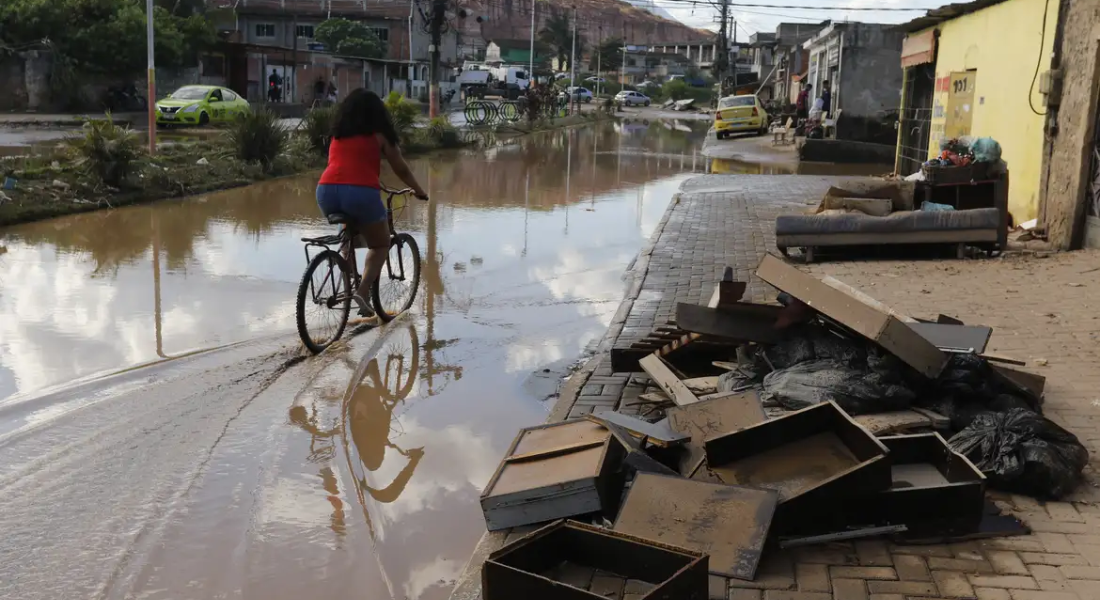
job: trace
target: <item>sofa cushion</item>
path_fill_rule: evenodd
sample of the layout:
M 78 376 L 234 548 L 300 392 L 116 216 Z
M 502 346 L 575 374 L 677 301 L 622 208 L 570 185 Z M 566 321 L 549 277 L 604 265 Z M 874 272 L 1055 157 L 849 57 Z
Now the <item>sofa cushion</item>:
M 789 215 L 779 216 L 776 221 L 776 235 L 796 235 L 842 233 L 891 233 L 937 231 L 994 229 L 1000 228 L 1000 213 L 995 207 L 969 210 L 936 212 L 918 211 L 906 211 L 893 213 L 887 216 L 878 217 L 857 213 L 826 215 Z

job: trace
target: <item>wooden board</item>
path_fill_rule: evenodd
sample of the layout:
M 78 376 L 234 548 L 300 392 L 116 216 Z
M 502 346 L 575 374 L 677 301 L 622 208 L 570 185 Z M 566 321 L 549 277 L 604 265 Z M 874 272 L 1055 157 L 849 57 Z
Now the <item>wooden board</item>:
M 599 419 L 599 423 L 608 430 L 623 447 L 626 452 L 625 465 L 636 472 L 646 472 L 677 476 L 678 473 L 658 461 L 645 452 L 639 440 L 628 430 L 610 421 L 603 419 Z
M 639 474 L 628 493 L 613 530 L 705 553 L 710 555 L 709 570 L 713 574 L 747 580 L 754 578 L 777 502 L 776 493 L 764 490 L 711 484 L 686 479 L 648 474 Z
M 1045 387 L 1045 377 L 1032 373 L 1002 365 L 992 364 L 991 367 L 996 371 L 1024 389 L 1031 392 L 1037 398 L 1042 398 Z
M 734 462 L 718 466 L 710 465 L 711 470 L 726 484 L 752 486 L 778 491 L 780 501 L 785 501 L 795 497 L 821 482 L 835 477 L 856 467 L 861 462 L 834 432 L 822 432 L 753 455 Z
M 665 391 L 676 405 L 682 406 L 695 403 L 698 399 L 672 372 L 659 356 L 651 354 L 640 360 L 639 364 L 658 386 Z
M 699 377 L 681 380 L 696 396 L 717 393 L 718 376 L 709 376 L 707 377 Z
M 775 328 L 776 317 L 780 308 L 762 305 L 749 305 L 763 308 L 744 308 L 736 307 L 712 308 L 686 303 L 678 303 L 676 309 L 676 321 L 678 326 L 690 332 L 732 340 L 762 343 L 776 343 L 781 338 L 781 331 Z
M 772 255 L 765 255 L 758 268 L 757 275 L 766 282 L 787 293 L 821 313 L 878 345 L 899 358 L 927 377 L 934 378 L 941 373 L 947 362 L 946 355 L 904 322 L 876 303 L 870 304 L 859 297 L 827 284 Z
M 704 443 L 707 438 L 732 432 L 765 421 L 766 417 L 756 391 L 729 393 L 686 406 L 669 408 L 666 413 L 670 426 L 677 431 L 692 437 L 687 446 L 687 452 L 681 460 L 681 472 L 686 476 L 691 476 L 693 471 L 704 456 Z
M 613 411 L 607 411 L 596 414 L 585 415 L 587 419 L 606 427 L 608 423 L 616 425 L 624 429 L 634 436 L 646 438 L 650 442 L 660 446 L 670 446 L 682 444 L 691 438 L 690 436 L 673 430 L 666 419 L 655 423 L 650 423 L 641 419 Z
M 932 427 L 932 421 L 929 417 L 913 410 L 898 411 L 861 415 L 853 417 L 855 421 L 872 433 L 878 436 L 897 433 L 923 427 Z

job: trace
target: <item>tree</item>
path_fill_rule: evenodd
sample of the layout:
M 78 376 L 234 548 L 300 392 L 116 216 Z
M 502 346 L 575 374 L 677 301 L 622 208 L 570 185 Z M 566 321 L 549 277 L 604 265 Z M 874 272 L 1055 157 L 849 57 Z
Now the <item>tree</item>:
M 573 48 L 573 25 L 565 12 L 552 14 L 538 35 L 541 41 L 552 47 L 559 65 L 565 65 L 565 71 L 571 70 L 571 59 Z M 576 38 L 576 54 L 581 56 L 585 47 L 584 37 L 578 32 Z
M 385 45 L 368 26 L 360 22 L 342 18 L 335 18 L 324 21 L 314 29 L 314 39 L 323 44 L 328 51 L 338 54 L 366 58 L 382 58 L 386 53 Z
M 86 71 L 114 76 L 132 75 L 143 71 L 146 63 L 145 18 L 144 2 L 140 0 L 1 0 L 0 9 L 0 41 L 12 46 L 24 46 L 46 40 L 59 57 Z M 173 67 L 197 65 L 199 53 L 215 41 L 214 29 L 200 12 L 178 17 L 158 4 L 154 10 L 155 50 L 158 66 Z
M 590 60 L 589 69 L 594 70 L 599 66 L 605 71 L 614 71 L 621 68 L 622 54 L 622 48 L 625 42 L 620 38 L 615 37 L 604 40 L 593 53 Z

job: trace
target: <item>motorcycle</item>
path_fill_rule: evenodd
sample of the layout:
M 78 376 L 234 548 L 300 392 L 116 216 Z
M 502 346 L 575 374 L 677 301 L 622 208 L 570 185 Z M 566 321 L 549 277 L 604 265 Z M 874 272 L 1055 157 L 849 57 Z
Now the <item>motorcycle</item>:
M 109 111 L 142 111 L 146 110 L 148 106 L 146 98 L 140 94 L 134 84 L 132 83 L 122 86 L 112 86 L 107 88 L 105 104 Z

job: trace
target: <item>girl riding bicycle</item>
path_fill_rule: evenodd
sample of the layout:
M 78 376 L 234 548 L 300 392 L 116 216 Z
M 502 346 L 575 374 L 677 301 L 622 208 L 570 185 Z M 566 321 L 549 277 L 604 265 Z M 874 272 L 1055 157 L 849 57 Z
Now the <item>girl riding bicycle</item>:
M 417 198 L 427 200 L 427 194 L 419 184 L 399 150 L 397 135 L 388 112 L 381 98 L 373 92 L 357 88 L 338 105 L 332 131 L 327 167 L 321 176 L 316 194 L 319 207 L 326 217 L 337 212 L 352 218 L 351 233 L 356 247 L 368 247 L 363 276 L 353 299 L 361 316 L 370 317 L 375 315 L 367 300 L 372 284 L 379 276 L 386 259 L 391 237 L 386 207 L 382 200 L 380 188 L 381 157 L 385 156 L 396 176 L 412 189 Z

